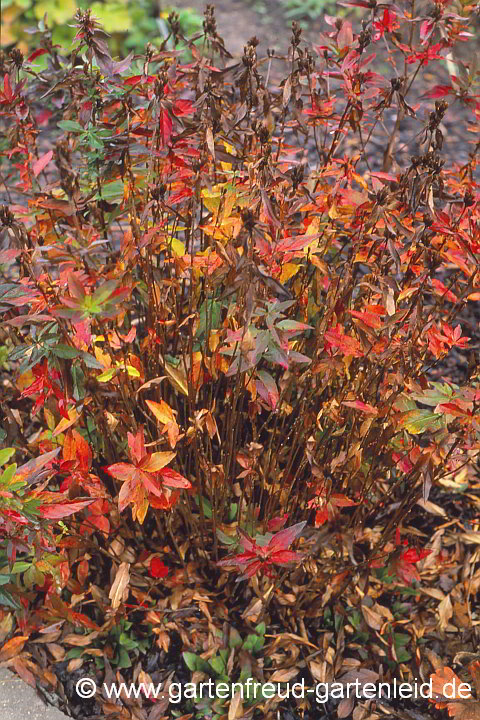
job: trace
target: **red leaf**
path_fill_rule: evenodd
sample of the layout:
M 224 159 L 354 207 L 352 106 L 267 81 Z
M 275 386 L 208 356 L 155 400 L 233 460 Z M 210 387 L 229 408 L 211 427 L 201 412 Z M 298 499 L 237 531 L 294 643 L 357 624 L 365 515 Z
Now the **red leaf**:
M 36 177 L 41 173 L 51 160 L 53 156 L 53 150 L 51 150 L 46 153 L 33 164 L 33 172 Z
M 194 113 L 195 109 L 191 101 L 184 99 L 179 99 L 175 101 L 174 110 L 174 114 L 179 117 L 181 116 L 188 115 Z
M 266 547 L 270 550 L 269 551 L 277 552 L 281 550 L 284 550 L 290 546 L 295 539 L 299 536 L 306 524 L 306 520 L 293 526 L 284 529 L 274 535 Z
M 36 50 L 28 57 L 27 62 L 31 62 L 34 60 L 38 57 L 46 53 L 48 53 L 48 50 L 44 48 L 40 48 Z
M 288 518 L 288 513 L 286 513 L 282 516 L 276 517 L 269 521 L 267 527 L 268 531 L 276 531 L 280 530 L 286 522 Z
M 378 414 L 378 409 L 369 404 L 365 403 L 361 401 L 343 401 L 341 404 L 361 411 L 370 414 L 374 414 L 374 415 Z
M 150 560 L 149 572 L 150 576 L 156 578 L 163 578 L 167 576 L 169 572 L 169 569 L 163 562 L 160 558 L 155 557 Z
M 187 489 L 191 488 L 191 483 L 187 479 L 177 472 L 169 468 L 163 468 L 159 474 L 162 482 L 166 487 Z
M 135 436 L 131 433 L 127 433 L 128 444 L 132 458 L 133 458 L 138 465 L 146 454 L 143 426 L 140 426 Z
M 425 98 L 437 98 L 444 97 L 450 94 L 454 91 L 453 90 L 452 86 L 440 85 L 436 85 L 429 91 L 425 93 L 420 97 Z
M 121 462 L 123 463 L 117 463 L 107 467 L 106 470 L 111 476 L 117 479 L 124 481 L 129 481 L 135 478 L 137 473 L 137 469 L 133 465 Z
M 57 520 L 71 515 L 83 509 L 94 502 L 96 502 L 94 498 L 91 499 L 83 500 L 70 503 L 61 503 L 50 505 L 44 505 L 39 507 L 39 511 L 42 517 L 53 520 Z
M 160 113 L 159 123 L 160 131 L 161 142 L 164 147 L 169 143 L 172 133 L 173 126 L 173 122 L 167 110 L 162 109 Z
M 13 100 L 14 96 L 10 83 L 9 75 L 5 73 L 4 80 L 4 95 L 7 101 L 10 102 Z

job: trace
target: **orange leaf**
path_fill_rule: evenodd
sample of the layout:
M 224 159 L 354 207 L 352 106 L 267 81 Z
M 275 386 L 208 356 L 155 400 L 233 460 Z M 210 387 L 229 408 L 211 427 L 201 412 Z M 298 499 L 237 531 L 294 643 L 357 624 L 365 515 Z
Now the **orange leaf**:
M 447 709 L 449 716 L 459 720 L 480 720 L 480 701 L 471 698 L 470 685 L 462 682 L 460 678 L 448 667 L 444 667 L 437 670 L 430 678 L 433 696 L 429 700 L 439 709 Z M 476 685 L 480 677 L 480 663 L 477 661 L 470 666 L 469 671 Z
M 29 636 L 15 636 L 6 643 L 4 645 L 0 651 L 0 662 L 13 658 L 21 652 Z
M 172 452 L 156 452 L 149 456 L 146 456 L 145 460 L 140 463 L 140 467 L 143 471 L 150 472 L 157 472 L 164 468 L 175 457 L 176 453 Z

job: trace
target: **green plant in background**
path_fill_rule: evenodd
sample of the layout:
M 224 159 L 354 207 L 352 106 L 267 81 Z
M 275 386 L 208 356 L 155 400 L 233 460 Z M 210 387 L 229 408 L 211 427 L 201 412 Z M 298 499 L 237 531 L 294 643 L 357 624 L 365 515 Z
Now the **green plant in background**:
M 239 698 L 245 708 L 251 708 L 258 702 L 271 697 L 271 693 L 263 695 L 263 684 L 253 678 L 252 674 L 253 658 L 260 653 L 264 645 L 266 626 L 262 621 L 243 641 L 236 628 L 230 627 L 226 647 L 222 647 L 208 661 L 192 652 L 184 652 L 183 657 L 187 666 L 192 673 L 196 673 L 196 683 L 198 690 L 194 702 L 189 700 L 189 710 L 195 709 L 197 718 L 208 718 L 214 720 L 218 720 L 226 715 L 230 704 L 234 698 Z M 212 689 L 207 692 L 204 691 L 205 685 Z M 220 631 L 218 637 L 223 637 Z
M 52 32 L 52 44 L 70 45 L 76 31 L 71 25 L 77 8 L 84 10 L 89 8 L 111 36 L 110 45 L 114 55 L 125 55 L 131 50 L 137 53 L 143 52 L 148 41 L 154 44 L 164 43 L 169 34 L 168 17 L 175 7 L 171 6 L 163 8 L 160 14 L 156 5 L 150 0 L 97 0 L 91 3 L 86 0 L 3 0 L 2 5 L 1 32 L 1 46 L 17 45 L 24 53 L 27 49 L 28 34 L 32 33 L 31 25 L 38 24 L 40 32 L 45 28 L 45 20 Z M 194 9 L 185 8 L 177 11 L 181 31 L 184 35 L 189 36 L 201 29 L 203 19 Z M 44 59 L 38 58 L 36 63 L 41 70 L 44 65 Z
M 315 20 L 325 13 L 335 5 L 334 0 L 281 0 L 285 8 L 284 14 L 289 19 L 307 19 Z
M 11 348 L 7 345 L 0 345 L 0 369 L 2 369 L 9 370 L 10 366 L 8 362 L 8 357 L 11 350 Z

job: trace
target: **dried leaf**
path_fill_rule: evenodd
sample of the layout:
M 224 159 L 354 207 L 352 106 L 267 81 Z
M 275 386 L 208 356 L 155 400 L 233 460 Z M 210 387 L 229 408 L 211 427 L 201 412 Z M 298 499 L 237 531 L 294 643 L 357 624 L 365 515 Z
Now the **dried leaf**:
M 447 627 L 449 622 L 453 615 L 453 610 L 450 595 L 447 595 L 440 603 L 437 609 L 439 617 L 439 628 L 444 631 Z
M 109 597 L 112 602 L 112 606 L 114 609 L 118 608 L 123 601 L 127 599 L 128 595 L 128 586 L 130 578 L 129 568 L 131 563 L 122 562 L 118 569 L 113 583 L 109 593 Z
M 297 676 L 298 672 L 299 672 L 299 668 L 294 667 L 289 669 L 280 669 L 274 672 L 272 676 L 270 677 L 269 681 L 274 683 L 279 682 L 288 682 Z
M 215 162 L 215 148 L 213 135 L 212 128 L 208 125 L 206 132 L 206 139 L 207 145 L 212 156 Z
M 353 695 L 349 695 L 349 696 L 342 699 L 339 704 L 337 710 L 337 716 L 339 719 L 347 717 L 352 712 L 354 705 L 354 699 Z
M 228 720 L 235 720 L 238 716 L 238 718 L 242 717 L 244 711 L 243 710 L 242 693 L 239 691 L 237 691 L 231 701 L 229 705 L 228 716 Z
M 361 609 L 364 618 L 368 626 L 375 630 L 380 630 L 384 623 L 383 618 L 377 613 L 367 606 L 362 604 Z
M 291 76 L 290 74 L 285 82 L 283 89 L 283 109 L 284 107 L 285 109 L 289 102 L 291 96 L 292 86 L 291 80 Z

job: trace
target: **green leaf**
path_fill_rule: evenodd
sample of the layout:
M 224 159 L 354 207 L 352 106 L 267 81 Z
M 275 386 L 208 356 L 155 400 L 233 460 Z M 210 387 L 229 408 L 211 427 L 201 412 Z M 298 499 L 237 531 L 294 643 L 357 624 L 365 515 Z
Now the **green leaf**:
M 410 635 L 401 633 L 394 633 L 394 639 L 395 647 L 402 647 L 408 645 L 411 639 Z
M 0 477 L 0 484 L 8 485 L 10 491 L 13 492 L 17 489 L 11 485 L 11 481 L 17 469 L 17 464 L 15 463 L 8 466 L 4 471 Z M 20 488 L 26 483 L 20 483 Z
M 220 675 L 225 672 L 225 664 L 222 658 L 218 656 L 214 656 L 216 657 L 211 658 L 209 662 L 211 667 L 217 675 Z
M 207 519 L 211 519 L 213 515 L 212 507 L 210 502 L 205 498 L 197 495 L 194 499 L 197 504 L 202 506 L 204 515 Z
M 92 132 L 88 132 L 85 139 L 90 146 L 99 150 L 103 150 L 104 146 L 104 144 L 102 140 Z
M 86 351 L 81 353 L 81 355 L 87 367 L 95 369 L 103 369 L 104 366 L 93 356 L 87 352 Z
M 189 670 L 192 672 L 196 671 L 197 667 L 197 657 L 194 653 L 188 652 L 183 652 L 182 654 L 185 662 Z
M 67 359 L 71 359 L 81 354 L 81 351 L 76 348 L 62 344 L 60 344 L 52 349 L 53 354 L 60 358 Z
M 409 396 L 413 399 L 426 405 L 435 407 L 439 404 L 451 402 L 456 396 L 454 388 L 450 385 L 437 382 L 430 383 L 431 387 L 421 393 L 410 393 Z
M 216 329 L 220 326 L 222 308 L 220 303 L 213 299 L 202 303 L 199 312 L 199 324 L 197 328 L 196 337 L 200 337 L 205 334 L 208 324 L 209 330 Z
M 1 465 L 5 464 L 15 453 L 17 451 L 13 448 L 6 448 L 1 450 L 0 451 L 0 465 Z
M 218 538 L 222 544 L 227 545 L 236 545 L 238 542 L 237 538 L 226 535 L 224 532 L 217 528 L 216 533 Z
M 22 606 L 16 601 L 9 591 L 5 590 L 0 590 L 0 606 L 5 605 L 3 606 L 9 607 L 16 610 L 21 610 Z
M 92 296 L 92 302 L 96 305 L 102 305 L 110 296 L 116 290 L 118 283 L 116 280 L 112 280 L 105 282 L 99 287 L 95 291 Z
M 232 627 L 230 628 L 229 637 L 229 646 L 230 648 L 234 648 L 241 647 L 242 643 L 242 640 L 240 635 L 236 629 Z
M 182 654 L 185 662 L 187 666 L 192 672 L 199 671 L 211 674 L 211 666 L 207 661 L 191 652 L 183 652 Z
M 118 659 L 117 666 L 120 668 L 127 668 L 131 667 L 132 663 L 129 656 L 128 652 L 123 647 L 119 647 L 118 652 Z
M 95 199 L 116 200 L 123 199 L 124 193 L 124 184 L 122 180 L 116 180 L 103 186 L 101 194 L 96 195 Z
M 117 368 L 113 368 L 107 370 L 95 378 L 99 382 L 107 382 L 112 379 L 117 372 Z
M 413 435 L 418 435 L 428 430 L 435 431 L 445 427 L 445 419 L 443 414 L 435 413 L 430 410 L 422 409 L 408 411 L 403 417 L 399 425 Z
M 83 126 L 74 121 L 67 120 L 63 121 L 58 121 L 57 126 L 66 131 L 71 132 L 85 132 Z
M 265 622 L 262 622 L 258 624 L 257 625 L 255 628 L 257 635 L 264 636 L 266 631 L 266 626 Z

